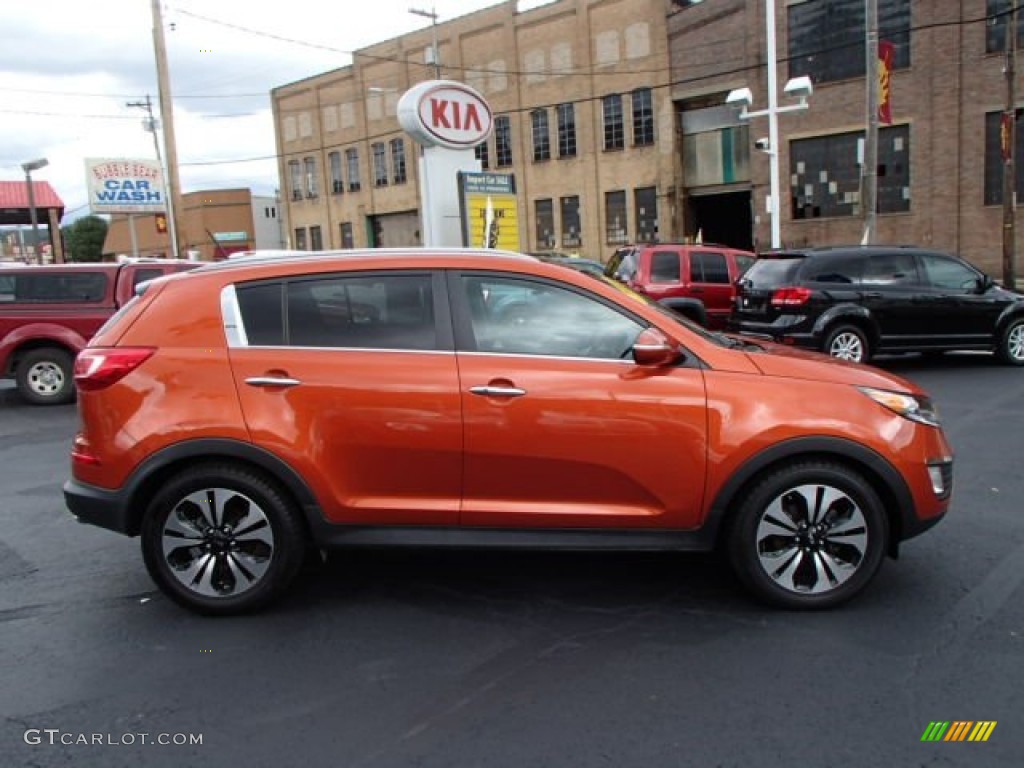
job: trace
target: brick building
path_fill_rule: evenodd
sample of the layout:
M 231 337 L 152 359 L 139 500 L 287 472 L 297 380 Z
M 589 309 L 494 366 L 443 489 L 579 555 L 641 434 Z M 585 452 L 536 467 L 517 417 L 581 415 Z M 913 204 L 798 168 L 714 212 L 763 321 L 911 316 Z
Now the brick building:
M 484 169 L 515 174 L 523 250 L 562 249 L 600 257 L 620 242 L 675 238 L 664 212 L 671 205 L 674 147 L 674 117 L 667 86 L 669 75 L 665 0 L 563 0 L 519 14 L 513 0 L 437 25 L 440 77 L 467 83 L 482 93 L 495 114 L 495 134 L 477 151 Z M 432 32 L 429 28 L 355 52 L 352 65 L 275 89 L 272 94 L 283 195 L 291 246 L 302 248 L 409 245 L 419 243 L 417 147 L 398 125 L 395 109 L 400 95 L 413 84 L 436 76 L 431 60 Z
M 179 253 L 205 261 L 224 259 L 232 252 L 256 249 L 277 249 L 283 247 L 279 200 L 274 197 L 252 195 L 249 189 L 224 189 L 192 192 L 182 195 L 183 206 L 180 232 L 185 241 L 179 244 Z M 165 257 L 171 253 L 170 234 L 154 214 L 136 214 L 134 218 L 135 241 L 140 257 Z M 116 214 L 111 217 L 103 252 L 117 256 L 132 254 L 131 222 L 126 214 Z
M 489 100 L 497 119 L 495 133 L 479 155 L 489 169 L 516 174 L 521 246 L 526 250 L 557 248 L 603 258 L 621 241 L 695 239 L 763 249 L 769 245 L 769 156 L 755 147 L 768 133 L 767 118 L 741 119 L 725 97 L 734 88 L 750 87 L 756 110 L 768 106 L 764 0 L 561 0 L 521 14 L 513 0 L 436 25 L 442 77 L 472 84 Z M 1000 147 L 1000 112 L 1005 108 L 1005 0 L 878 0 L 880 39 L 894 44 L 891 90 L 892 123 L 879 129 L 877 241 L 928 245 L 960 253 L 994 274 L 1000 274 L 1003 164 Z M 287 229 L 291 245 L 306 248 L 415 244 L 418 240 L 417 148 L 396 124 L 395 105 L 408 86 L 433 77 L 430 27 L 356 52 L 353 65 L 277 88 L 272 93 Z M 863 0 L 790 0 L 776 5 L 779 88 L 793 76 L 808 75 L 815 83 L 808 110 L 779 116 L 782 241 L 792 245 L 860 242 L 863 230 L 861 164 L 866 97 Z M 1024 162 L 1017 162 L 1016 189 L 1024 194 Z M 1024 46 L 1024 14 L 1020 14 L 1016 40 Z M 1017 154 L 1024 150 L 1024 131 L 1017 130 Z

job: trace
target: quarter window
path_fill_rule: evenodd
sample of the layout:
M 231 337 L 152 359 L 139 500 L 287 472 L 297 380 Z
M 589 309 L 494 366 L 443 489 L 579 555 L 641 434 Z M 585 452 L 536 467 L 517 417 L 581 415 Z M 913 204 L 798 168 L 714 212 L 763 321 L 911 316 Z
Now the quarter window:
M 590 297 L 542 282 L 513 278 L 482 276 L 463 276 L 462 281 L 468 306 L 475 350 L 481 352 L 579 358 L 621 359 L 627 355 L 643 326 L 624 314 Z

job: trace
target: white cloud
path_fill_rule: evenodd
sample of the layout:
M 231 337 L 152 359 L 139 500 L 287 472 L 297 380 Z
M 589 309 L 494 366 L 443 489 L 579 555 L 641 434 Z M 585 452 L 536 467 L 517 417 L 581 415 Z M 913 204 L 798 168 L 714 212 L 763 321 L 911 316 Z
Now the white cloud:
M 334 0 L 290 0 L 285 6 L 241 0 L 169 0 L 163 3 L 180 175 L 184 192 L 204 188 L 247 187 L 260 194 L 270 194 L 279 183 L 274 159 L 198 166 L 192 163 L 225 160 L 239 161 L 274 155 L 275 145 L 269 94 L 272 88 L 351 63 L 347 52 L 429 26 L 429 20 L 407 13 L 414 0 L 374 0 L 372 12 L 353 13 L 353 3 Z M 34 0 L 30 2 L 0 2 L 0 26 L 4 31 L 4 45 L 0 47 L 0 179 L 22 179 L 21 162 L 45 156 L 50 164 L 32 177 L 50 182 L 74 216 L 85 213 L 86 194 L 84 160 L 90 157 L 154 157 L 153 136 L 142 128 L 143 111 L 125 105 L 150 95 L 159 112 L 150 2 L 144 0 Z M 434 7 L 441 22 L 495 4 L 496 0 L 439 0 L 423 8 Z

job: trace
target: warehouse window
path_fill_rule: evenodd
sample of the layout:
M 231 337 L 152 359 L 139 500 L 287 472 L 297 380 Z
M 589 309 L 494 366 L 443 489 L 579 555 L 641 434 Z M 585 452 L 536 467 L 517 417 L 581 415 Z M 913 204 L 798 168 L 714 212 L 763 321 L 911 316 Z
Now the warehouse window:
M 788 6 L 789 77 L 808 75 L 815 83 L 828 82 L 865 76 L 865 0 L 815 0 L 811 2 L 794 3 Z M 893 43 L 895 47 L 893 69 L 907 69 L 911 62 L 910 28 L 911 22 L 910 0 L 878 0 L 879 39 Z
M 533 145 L 533 158 L 534 162 L 545 161 L 550 159 L 550 138 L 548 120 L 548 113 L 546 109 L 539 109 L 531 112 L 532 135 Z
M 575 157 L 577 153 L 574 104 L 559 104 L 557 108 L 558 124 L 558 145 L 559 157 Z
M 858 131 L 799 140 L 790 142 L 791 182 L 791 212 L 794 219 L 861 215 L 860 202 L 861 170 L 857 160 L 861 153 L 857 147 L 864 134 Z M 909 125 L 882 128 L 879 132 L 877 204 L 879 213 L 905 212 L 910 210 L 910 168 Z
M 624 145 L 624 127 L 622 97 L 619 93 L 603 97 L 602 101 L 603 107 L 603 122 L 604 150 L 622 149 Z

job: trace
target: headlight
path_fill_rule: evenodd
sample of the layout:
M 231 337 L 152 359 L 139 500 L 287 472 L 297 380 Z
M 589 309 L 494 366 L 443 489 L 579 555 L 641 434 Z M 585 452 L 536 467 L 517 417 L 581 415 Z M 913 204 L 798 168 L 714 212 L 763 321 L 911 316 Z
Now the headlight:
M 926 425 L 939 427 L 939 420 L 937 410 L 929 398 L 921 396 L 866 387 L 858 387 L 859 390 L 879 404 L 896 413 L 906 418 Z

